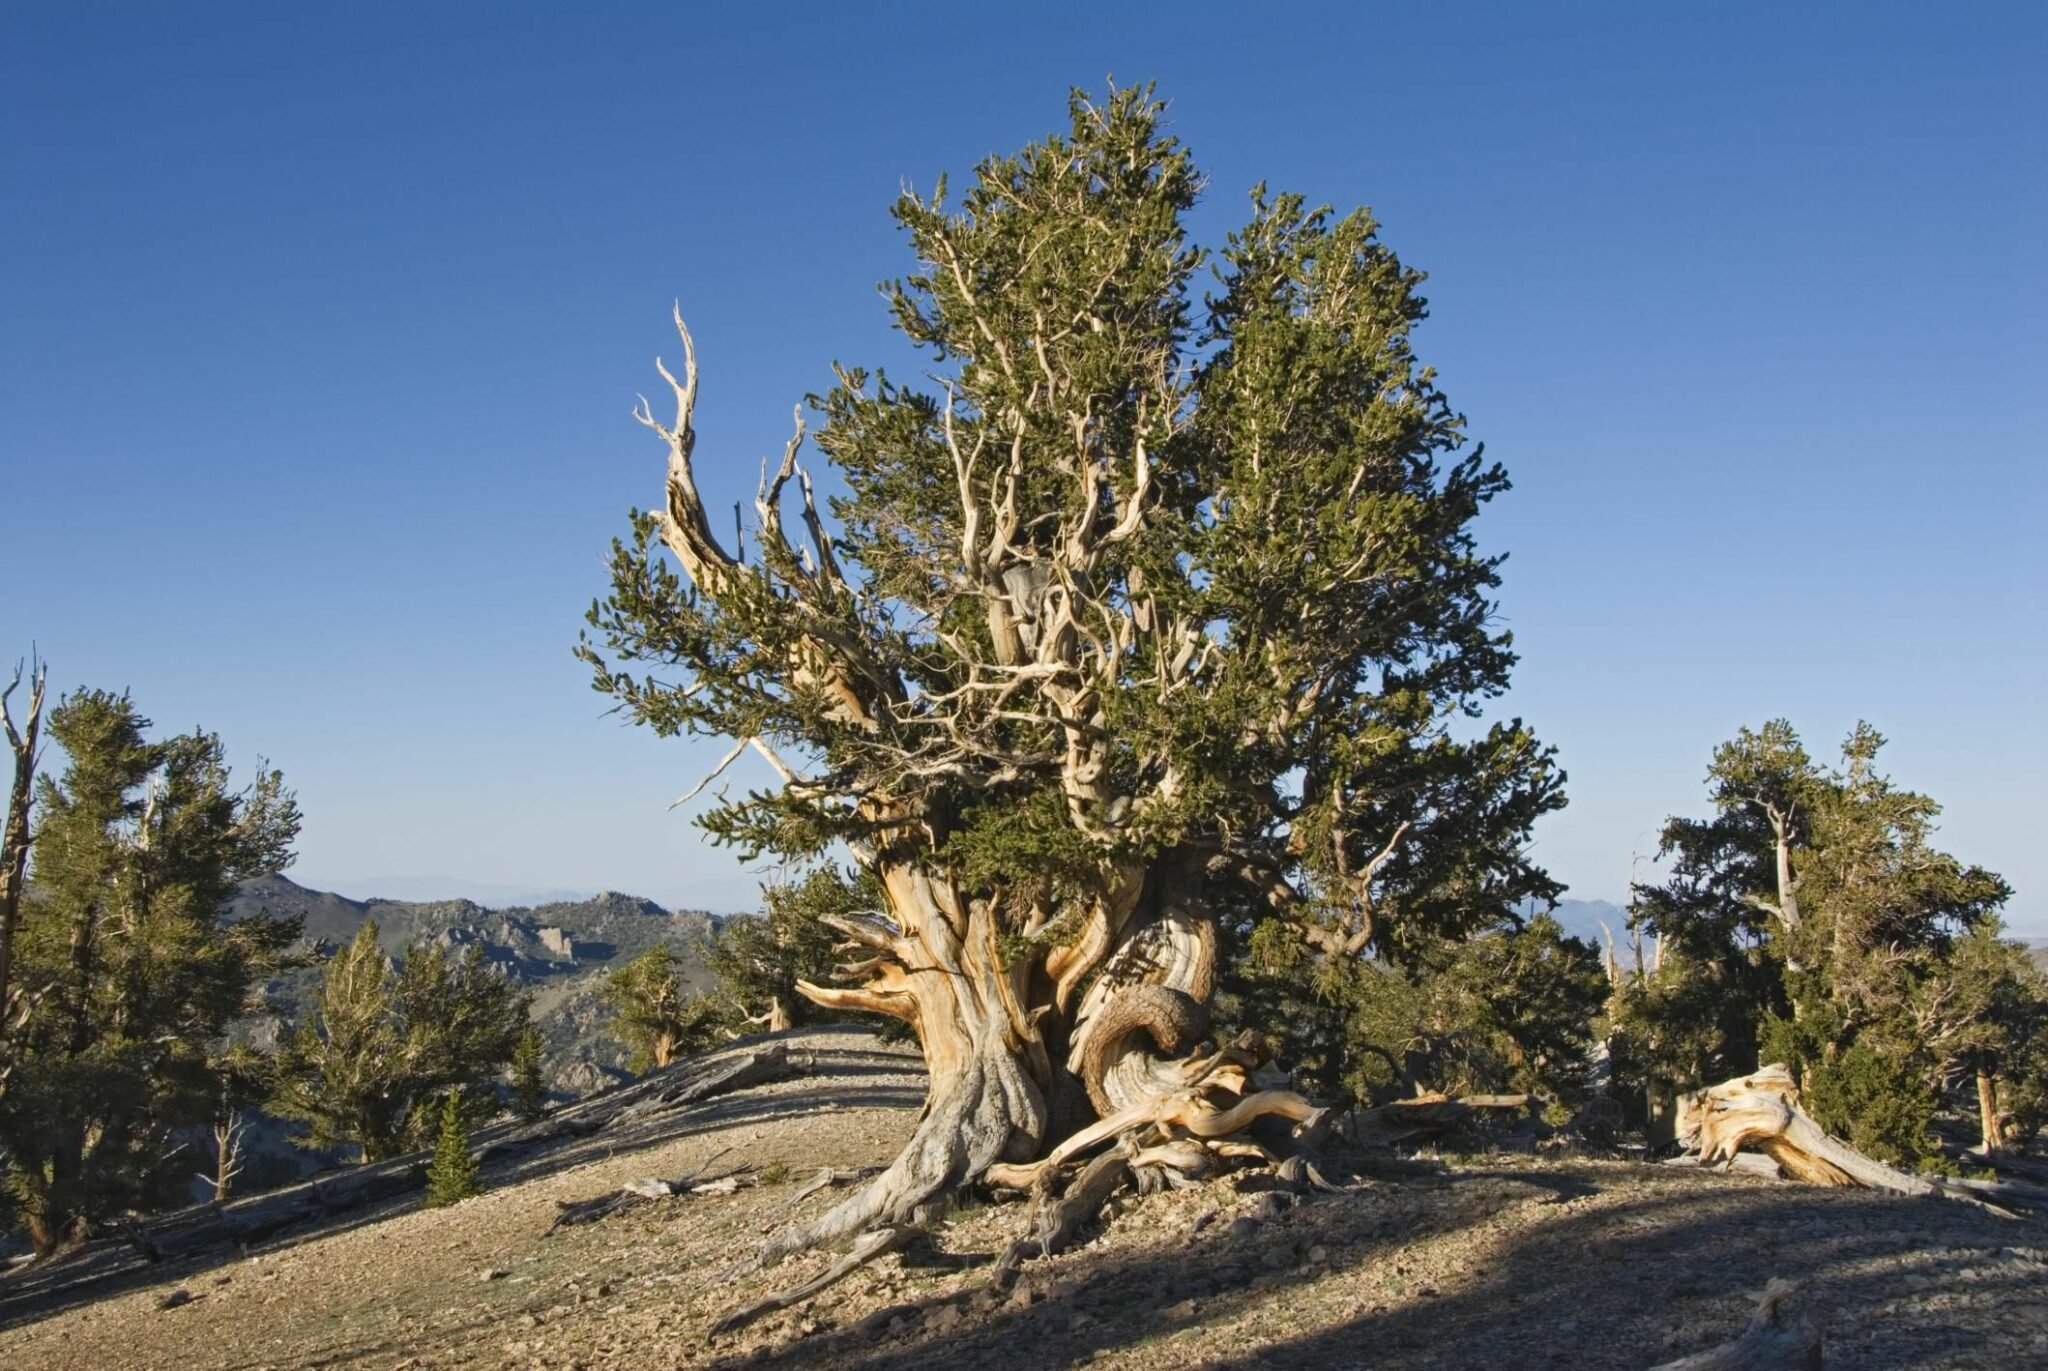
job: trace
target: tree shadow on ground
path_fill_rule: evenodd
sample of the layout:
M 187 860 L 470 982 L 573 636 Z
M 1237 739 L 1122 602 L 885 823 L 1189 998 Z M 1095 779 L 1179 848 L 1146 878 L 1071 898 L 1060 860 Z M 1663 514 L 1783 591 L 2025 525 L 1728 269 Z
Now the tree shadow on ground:
M 1735 1334 L 1749 1317 L 1753 1293 L 1774 1275 L 1803 1283 L 1827 1330 L 1831 1368 L 1980 1366 L 2048 1350 L 2048 1306 L 2042 1305 L 2044 1223 L 2009 1223 L 1952 1202 L 1676 1176 L 1617 1166 L 1540 1174 L 1509 1169 L 1380 1186 L 1299 1206 L 1245 1240 L 1229 1241 L 1220 1224 L 1181 1250 L 1072 1256 L 1026 1269 L 1018 1289 L 992 1309 L 941 1297 L 905 1306 L 894 1334 L 839 1328 L 746 1358 L 749 1365 L 896 1371 L 936 1364 L 1066 1367 L 1106 1354 L 1134 1354 L 1153 1365 L 1227 1368 L 1286 1366 L 1640 1368 L 1711 1345 Z M 1417 1247 L 1450 1235 L 1470 1241 L 1474 1260 L 1464 1273 L 1437 1274 Z M 1331 1254 L 1326 1268 L 1300 1260 L 1316 1246 Z

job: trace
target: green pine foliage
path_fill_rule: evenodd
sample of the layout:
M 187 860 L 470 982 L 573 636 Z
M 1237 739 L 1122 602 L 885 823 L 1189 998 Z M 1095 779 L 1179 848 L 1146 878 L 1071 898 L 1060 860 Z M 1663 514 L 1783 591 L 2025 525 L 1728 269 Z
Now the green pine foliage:
M 990 156 L 957 194 L 945 181 L 893 206 L 915 266 L 887 289 L 894 326 L 927 355 L 928 381 L 842 364 L 807 409 L 845 493 L 816 509 L 798 472 L 801 428 L 742 545 L 722 545 L 691 485 L 632 519 L 580 650 L 600 691 L 654 732 L 753 739 L 786 761 L 789 784 L 722 794 L 701 821 L 717 842 L 806 864 L 849 850 L 881 884 L 857 922 L 903 933 L 978 911 L 1056 1064 L 1072 1001 L 1053 1003 L 1047 966 L 1104 909 L 1194 909 L 1239 932 L 1270 919 L 1310 931 L 1314 959 L 1341 965 L 1367 952 L 1404 966 L 1560 891 L 1527 854 L 1531 824 L 1564 803 L 1555 757 L 1522 722 L 1471 723 L 1505 689 L 1516 654 L 1495 609 L 1501 558 L 1480 548 L 1475 520 L 1510 482 L 1476 445 L 1412 344 L 1426 313 L 1421 274 L 1394 255 L 1373 217 L 1255 188 L 1242 227 L 1212 248 L 1190 241 L 1187 225 L 1205 181 L 1148 87 L 1070 97 L 1066 128 L 1012 155 Z M 903 1018 L 938 982 L 901 992 L 886 946 L 857 973 Z M 694 445 L 692 369 L 675 429 L 647 414 L 685 469 Z M 752 1014 L 791 981 L 779 961 L 748 1003 Z
M 728 1002 L 736 1017 L 760 1026 L 790 1028 L 835 1018 L 799 993 L 799 983 L 827 983 L 842 956 L 835 950 L 842 937 L 823 921 L 826 917 L 852 917 L 879 906 L 882 898 L 871 876 L 857 870 L 849 875 L 828 864 L 812 871 L 799 881 L 775 881 L 764 888 L 765 911 L 759 916 L 742 916 L 727 921 L 707 940 L 701 952 L 706 965 L 716 978 L 718 994 Z
M 277 772 L 260 768 L 252 785 L 234 788 L 218 737 L 197 732 L 151 741 L 148 723 L 128 696 L 89 690 L 65 697 L 49 717 L 49 736 L 64 755 L 62 774 L 39 781 L 32 871 L 13 950 L 12 979 L 34 1006 L 11 1043 L 13 1069 L 0 1111 L 0 1158 L 7 1188 L 39 1251 L 84 1235 L 110 1214 L 167 1202 L 183 1194 L 193 1167 L 176 1154 L 175 1134 L 208 1125 L 235 1088 L 224 1042 L 228 1024 L 253 1006 L 262 981 L 289 963 L 298 923 L 264 917 L 226 922 L 222 912 L 239 881 L 288 866 L 300 812 Z
M 1663 831 L 1669 878 L 1637 890 L 1636 924 L 1663 945 L 1662 963 L 1625 978 L 1615 1008 L 1617 1065 L 1647 1097 L 1667 1097 L 1779 1061 L 1793 1066 L 1815 1119 L 1872 1155 L 1909 1167 L 1936 1163 L 1932 1126 L 1938 1112 L 1977 1118 L 1977 1075 L 1990 1079 L 2022 1141 L 2039 1128 L 2048 987 L 2020 947 L 2000 937 L 1998 915 L 2009 889 L 1998 876 L 1939 851 L 1933 843 L 1939 807 L 1930 797 L 1899 788 L 1876 767 L 1884 739 L 1859 723 L 1832 768 L 1812 760 L 1789 724 L 1779 719 L 1719 748 L 1709 772 L 1713 817 L 1671 820 Z
M 490 1085 L 512 1061 L 529 1026 L 529 997 L 485 962 L 479 947 L 453 957 L 439 945 L 415 945 L 394 965 L 380 948 L 376 923 L 367 921 L 349 946 L 336 952 L 324 969 L 320 995 L 311 1017 L 286 1036 L 278 1054 L 273 1111 L 309 1124 L 309 1146 L 358 1145 L 365 1160 L 377 1160 L 430 1145 L 436 1108 L 443 1099 L 458 1098 L 469 1125 L 482 1124 L 498 1111 Z
M 542 1039 L 537 1029 L 529 1025 L 520 1036 L 512 1062 L 513 1102 L 515 1115 L 523 1123 L 535 1122 L 544 1117 L 547 1111 L 548 1091 L 544 1076 Z
M 1482 934 L 1418 949 L 1405 966 L 1380 959 L 1320 960 L 1294 932 L 1275 922 L 1259 926 L 1232 962 L 1231 991 L 1223 1006 L 1234 1021 L 1261 1024 L 1281 1038 L 1285 1059 L 1325 1098 L 1389 1099 L 1432 1090 L 1454 1095 L 1526 1092 L 1569 1107 L 1582 1101 L 1590 1089 L 1589 1060 L 1597 1020 L 1610 990 L 1598 953 L 1583 941 L 1566 936 L 1554 918 L 1541 915 Z
M 427 1188 L 423 1204 L 429 1208 L 445 1207 L 483 1192 L 478 1180 L 478 1165 L 470 1151 L 462 1091 L 458 1088 L 445 1095 L 438 1111 L 439 1125 L 432 1157 L 427 1174 Z
M 629 1066 L 636 1071 L 664 1068 L 685 1055 L 701 1051 L 727 1038 L 738 1017 L 712 997 L 691 992 L 684 983 L 673 950 L 657 945 L 611 973 L 599 993 L 613 1013 L 612 1030 L 629 1051 Z

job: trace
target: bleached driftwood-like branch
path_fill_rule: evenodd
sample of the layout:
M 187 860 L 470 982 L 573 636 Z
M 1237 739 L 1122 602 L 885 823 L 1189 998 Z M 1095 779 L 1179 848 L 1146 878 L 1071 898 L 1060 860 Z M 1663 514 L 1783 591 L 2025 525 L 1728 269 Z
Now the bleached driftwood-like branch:
M 1677 1123 L 1680 1142 L 1696 1153 L 1702 1165 L 1725 1164 L 1746 1148 L 1774 1159 L 1789 1177 L 1811 1184 L 1834 1187 L 1864 1187 L 1903 1195 L 1941 1197 L 1971 1204 L 2008 1218 L 2011 1212 L 1931 1178 L 1905 1173 L 1874 1159 L 1827 1133 L 1798 1103 L 1798 1086 L 1787 1066 L 1773 1063 L 1751 1074 L 1681 1097 Z

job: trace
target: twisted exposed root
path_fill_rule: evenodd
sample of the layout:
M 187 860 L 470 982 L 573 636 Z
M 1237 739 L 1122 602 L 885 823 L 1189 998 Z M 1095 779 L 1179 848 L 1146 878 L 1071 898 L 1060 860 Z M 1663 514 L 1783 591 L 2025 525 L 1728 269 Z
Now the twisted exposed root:
M 713 1325 L 706 1336 L 712 1338 L 737 1330 L 766 1314 L 787 1308 L 813 1296 L 870 1262 L 903 1246 L 918 1230 L 908 1226 L 894 1226 L 874 1230 L 861 1236 L 850 1251 L 820 1275 L 798 1285 L 775 1293 L 733 1311 Z
M 1031 1235 L 1012 1244 L 998 1260 L 990 1281 L 999 1288 L 1007 1288 L 1014 1280 L 1017 1269 L 1025 1261 L 1035 1257 L 1055 1255 L 1071 1241 L 1079 1226 L 1095 1216 L 1113 1193 L 1131 1177 L 1132 1160 L 1119 1150 L 1103 1154 L 1084 1168 L 1062 1196 L 1054 1201 L 1049 1184 L 1050 1173 L 1041 1176 L 1036 1187 L 1035 1215 Z
M 1197 1108 L 1178 1113 L 1170 1121 L 1201 1138 L 1220 1138 L 1239 1132 L 1261 1117 L 1276 1116 L 1295 1121 L 1299 1126 L 1320 1123 L 1328 1112 L 1291 1091 L 1271 1090 L 1244 1096 L 1227 1109 Z
M 1235 1149 L 1224 1142 L 1261 1117 L 1275 1116 L 1295 1121 L 1297 1138 L 1312 1139 L 1326 1125 L 1329 1111 L 1288 1090 L 1249 1090 L 1249 1074 L 1271 1054 L 1262 1036 L 1249 1032 L 1221 1051 L 1176 1062 L 1162 1062 L 1154 1077 L 1174 1076 L 1172 1085 L 1162 1083 L 1145 1097 L 1123 1106 L 1068 1138 L 1037 1163 L 994 1165 L 981 1176 L 988 1185 L 1028 1190 L 1047 1172 L 1114 1140 L 1140 1153 L 1178 1143 L 1211 1151 L 1211 1162 L 1172 1169 L 1190 1174 Z M 1148 1164 L 1165 1165 L 1165 1154 L 1159 1154 Z M 1191 1157 L 1184 1149 L 1173 1155 Z
M 1104 1006 L 1081 1049 L 1078 1074 L 1099 1116 L 1108 1117 L 1143 1092 L 1147 1072 L 1137 1035 L 1146 1034 L 1166 1055 L 1177 1056 L 1193 1051 L 1210 1026 L 1207 1007 L 1187 993 L 1166 985 L 1142 985 L 1122 988 Z M 1113 1071 L 1121 1079 L 1109 1080 Z M 1126 1064 L 1139 1068 L 1129 1072 Z

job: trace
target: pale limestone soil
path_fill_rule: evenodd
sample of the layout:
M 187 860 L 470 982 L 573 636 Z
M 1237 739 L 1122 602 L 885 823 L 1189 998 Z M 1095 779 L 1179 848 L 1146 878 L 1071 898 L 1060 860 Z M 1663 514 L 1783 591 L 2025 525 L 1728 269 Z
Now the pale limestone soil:
M 442 1350 L 429 1365 L 467 1365 L 500 1346 L 529 1312 L 589 1299 L 588 1312 L 627 1306 L 657 1311 L 693 1270 L 752 1241 L 751 1217 L 789 1199 L 793 1187 L 767 1188 L 730 1197 L 667 1202 L 654 1217 L 631 1214 L 543 1238 L 559 1200 L 589 1199 L 640 1175 L 681 1176 L 728 1147 L 735 1149 L 712 1172 L 742 1157 L 808 1174 L 824 1164 L 853 1165 L 885 1162 L 899 1146 L 909 1116 L 902 1110 L 863 1110 L 785 1118 L 702 1134 L 581 1166 L 439 1210 L 417 1210 L 377 1223 L 239 1259 L 0 1331 L 0 1366 L 97 1371 L 101 1368 L 233 1368 L 396 1365 L 416 1351 Z M 157 1308 L 177 1288 L 196 1297 L 182 1308 Z M 608 1281 L 614 1296 L 608 1300 L 594 1292 Z
M 711 1344 L 704 1331 L 725 1310 L 822 1267 L 817 1255 L 733 1281 L 720 1273 L 788 1212 L 796 1183 L 818 1167 L 882 1163 L 913 1124 L 914 1111 L 866 1109 L 743 1121 L 488 1194 L 449 1210 L 415 1212 L 165 1281 L 0 1331 L 0 1366 L 37 1368 L 482 1367 L 1065 1367 L 1080 1362 L 1132 1368 L 1303 1366 L 1639 1368 L 1720 1341 L 1747 1319 L 1749 1292 L 1775 1274 L 1806 1281 L 1828 1331 L 1830 1368 L 2048 1366 L 2048 1223 L 2005 1223 L 1960 1205 L 1833 1192 L 1615 1163 L 1482 1160 L 1380 1180 L 1255 1221 L 1262 1199 L 1221 1181 L 1189 1192 L 1123 1201 L 1108 1227 L 1065 1256 L 1029 1265 L 1016 1290 L 995 1296 L 981 1271 L 946 1269 L 929 1253 L 887 1258 L 810 1303 Z M 590 1197 L 637 1175 L 680 1175 L 726 1146 L 759 1165 L 782 1162 L 792 1181 L 723 1197 L 663 1201 L 543 1239 L 557 1199 Z M 1022 1231 L 1022 1205 L 964 1212 L 938 1238 L 942 1253 L 995 1254 Z M 197 1298 L 178 1309 L 156 1306 L 180 1287 Z M 832 1201 L 822 1193 L 803 1203 L 808 1215 Z

